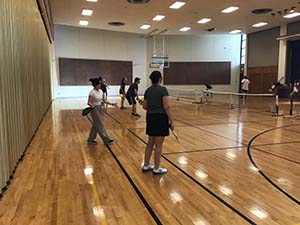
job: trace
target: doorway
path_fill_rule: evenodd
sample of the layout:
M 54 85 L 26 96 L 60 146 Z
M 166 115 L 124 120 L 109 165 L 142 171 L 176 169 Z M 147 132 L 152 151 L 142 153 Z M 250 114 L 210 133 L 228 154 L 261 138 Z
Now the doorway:
M 287 66 L 286 81 L 287 81 L 292 84 L 296 81 L 300 81 L 300 40 L 295 40 L 297 41 L 289 41 L 287 47 L 288 47 L 287 52 Z

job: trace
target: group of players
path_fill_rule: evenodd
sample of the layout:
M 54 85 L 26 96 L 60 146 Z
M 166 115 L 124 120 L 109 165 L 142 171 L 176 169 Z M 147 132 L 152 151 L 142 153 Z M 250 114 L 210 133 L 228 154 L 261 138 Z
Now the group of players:
M 162 74 L 158 71 L 153 71 L 149 78 L 153 84 L 145 91 L 144 100 L 138 99 L 138 86 L 140 83 L 140 78 L 136 77 L 126 92 L 125 88 L 127 79 L 125 76 L 122 80 L 119 91 L 121 99 L 121 105 L 120 109 L 123 110 L 127 108 L 124 105 L 125 97 L 132 108 L 131 116 L 140 118 L 140 116 L 137 112 L 137 101 L 144 106 L 142 107 L 146 112 L 146 134 L 149 136 L 148 141 L 144 156 L 144 163 L 142 167 L 142 171 L 145 172 L 151 171 L 155 174 L 162 174 L 167 173 L 167 169 L 160 167 L 160 160 L 164 138 L 169 135 L 169 128 L 174 132 L 174 125 L 168 97 L 169 95 L 167 89 L 161 85 L 162 79 Z M 92 83 L 93 89 L 89 92 L 88 99 L 88 104 L 92 110 L 90 112 L 93 122 L 87 142 L 89 144 L 98 144 L 95 140 L 98 133 L 105 145 L 109 145 L 114 142 L 107 133 L 102 120 L 102 115 L 103 105 L 108 105 L 117 106 L 117 103 L 112 103 L 107 100 L 107 85 L 106 80 L 101 77 L 97 78 L 91 78 L 90 81 Z M 154 165 L 149 164 L 153 150 L 155 152 L 154 157 Z
M 121 104 L 120 108 L 121 110 L 125 110 L 126 108 L 124 105 L 125 101 L 125 97 L 130 105 L 132 106 L 132 111 L 131 115 L 135 117 L 140 117 L 142 116 L 137 113 L 136 103 L 137 104 L 136 100 L 137 100 L 142 103 L 142 100 L 139 99 L 138 94 L 138 86 L 140 83 L 141 78 L 137 77 L 135 78 L 133 83 L 131 84 L 126 92 L 125 88 L 126 88 L 127 77 L 123 77 L 121 81 L 119 92 L 121 99 Z M 101 77 L 99 77 L 100 85 L 100 89 L 101 89 L 103 93 L 103 97 L 107 100 L 108 92 L 108 86 L 105 79 Z

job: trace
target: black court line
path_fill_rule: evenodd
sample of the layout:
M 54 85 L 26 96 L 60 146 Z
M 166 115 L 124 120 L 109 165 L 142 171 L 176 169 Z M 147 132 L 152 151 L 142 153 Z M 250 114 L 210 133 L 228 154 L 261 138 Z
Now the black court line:
M 300 143 L 300 139 L 299 141 L 294 141 L 282 142 L 278 142 L 270 143 L 260 144 L 252 145 L 252 147 L 268 146 L 277 145 L 292 144 L 296 143 Z
M 106 146 L 122 171 L 131 185 L 134 190 L 137 194 L 152 217 L 156 223 L 156 224 L 161 225 L 162 225 L 162 223 L 159 218 L 154 211 L 143 195 L 134 182 L 124 167 L 114 153 L 110 147 L 111 146 L 106 145 Z
M 245 148 L 245 146 L 237 146 L 233 147 L 219 148 L 208 149 L 198 150 L 191 150 L 176 152 L 171 152 L 163 153 L 163 155 L 168 155 L 183 154 L 196 153 L 203 152 L 218 151 L 233 149 L 236 149 Z
M 235 208 L 220 197 L 204 185 L 191 176 L 167 158 L 163 155 L 162 156 L 163 158 L 173 166 L 177 169 L 194 182 L 199 186 L 202 188 L 216 199 L 219 201 L 234 212 L 235 213 L 248 222 L 249 224 L 256 225 L 256 223 L 252 221 L 252 220 Z M 147 145 L 147 142 L 146 142 L 135 133 L 129 129 L 128 129 L 130 133 L 131 133 L 137 138 L 145 144 Z
M 260 152 L 264 152 L 263 153 L 271 155 L 287 161 L 300 165 L 300 162 L 284 157 L 270 152 L 251 146 L 254 147 L 252 148 Z
M 114 153 L 113 151 L 109 145 L 106 145 L 107 148 L 122 171 L 132 187 L 150 214 L 156 223 L 156 224 L 161 225 L 162 225 L 162 223 L 159 218 L 154 211 L 143 195 L 134 182 L 122 164 Z M 121 124 L 118 120 L 114 119 L 109 113 L 105 112 L 105 114 L 106 114 L 118 123 Z
M 104 110 L 103 111 L 104 113 L 116 122 L 121 125 L 121 122 L 112 116 L 107 112 Z
M 247 149 L 247 151 L 248 157 L 254 167 L 258 169 L 258 171 L 263 178 L 264 178 L 273 186 L 283 194 L 291 200 L 297 204 L 300 205 L 300 201 L 298 200 L 290 194 L 281 188 L 266 175 L 259 167 L 254 160 L 251 153 L 251 145 L 254 140 L 261 135 L 274 130 L 279 129 L 283 129 L 286 127 L 299 126 L 299 124 L 291 124 L 293 125 L 288 125 L 280 127 L 276 127 L 262 132 L 253 137 L 248 144 Z
M 215 103 L 201 104 L 203 105 L 210 106 L 214 107 L 219 108 L 222 106 L 228 106 L 227 110 L 245 110 L 256 113 L 262 113 L 270 115 L 274 112 L 270 112 L 256 107 L 246 107 L 240 106 L 236 104 L 233 104 L 234 108 L 233 109 L 229 108 L 230 106 L 230 104 L 229 103 L 217 102 L 213 102 Z
M 224 136 L 214 132 L 198 127 L 202 125 L 197 125 L 191 124 L 188 122 L 182 120 L 174 119 L 175 120 L 180 121 L 178 122 L 184 123 L 190 126 L 205 132 L 221 137 L 231 141 L 233 141 L 239 144 L 241 144 L 245 146 L 248 144 L 241 142 L 243 143 L 238 142 L 238 141 Z
M 283 129 L 285 130 L 297 133 L 298 134 L 300 134 L 300 131 L 298 131 L 287 129 Z

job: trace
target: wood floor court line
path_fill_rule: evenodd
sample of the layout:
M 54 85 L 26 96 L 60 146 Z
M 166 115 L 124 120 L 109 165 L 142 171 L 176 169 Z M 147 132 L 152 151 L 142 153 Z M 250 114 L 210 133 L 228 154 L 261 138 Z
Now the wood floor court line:
M 265 174 L 257 164 L 254 159 L 251 153 L 251 145 L 254 140 L 258 137 L 262 135 L 271 131 L 288 127 L 297 126 L 299 126 L 299 124 L 292 124 L 290 125 L 284 125 L 286 126 L 272 128 L 268 130 L 262 132 L 253 137 L 249 142 L 247 148 L 247 153 L 250 160 L 254 167 L 255 166 L 257 168 L 259 173 L 269 182 L 277 189 L 283 194 L 287 196 L 290 199 L 299 205 L 300 205 L 300 201 L 293 196 L 291 195 L 280 187 Z
M 215 198 L 227 207 L 229 208 L 235 213 L 241 217 L 245 220 L 250 224 L 255 225 L 256 223 L 252 221 L 252 220 L 235 208 L 225 201 L 220 197 L 213 192 L 208 188 L 196 180 L 187 173 L 178 167 L 164 156 L 163 154 L 162 157 L 163 158 L 168 162 L 182 173 L 191 180 L 198 185 Z M 136 134 L 128 129 L 130 132 L 132 134 L 142 142 L 146 145 L 147 145 L 147 142 L 146 142 Z
M 271 153 L 263 150 L 256 147 L 252 146 L 252 150 L 253 148 L 254 150 L 262 152 L 266 154 L 272 155 L 281 159 L 284 160 L 288 161 L 295 164 L 300 165 L 300 162 L 284 157 L 277 154 Z

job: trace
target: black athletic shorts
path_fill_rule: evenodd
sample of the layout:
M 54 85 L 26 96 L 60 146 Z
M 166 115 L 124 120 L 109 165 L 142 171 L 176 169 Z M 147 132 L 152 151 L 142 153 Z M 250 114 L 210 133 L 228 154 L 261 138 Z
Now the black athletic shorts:
M 133 104 L 136 105 L 136 101 L 134 96 L 126 95 L 126 98 L 130 106 L 131 105 Z
M 169 136 L 169 119 L 167 115 L 168 114 L 155 114 L 147 113 L 146 118 L 146 134 L 150 136 Z

